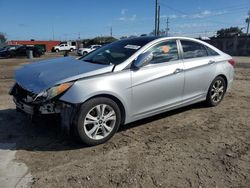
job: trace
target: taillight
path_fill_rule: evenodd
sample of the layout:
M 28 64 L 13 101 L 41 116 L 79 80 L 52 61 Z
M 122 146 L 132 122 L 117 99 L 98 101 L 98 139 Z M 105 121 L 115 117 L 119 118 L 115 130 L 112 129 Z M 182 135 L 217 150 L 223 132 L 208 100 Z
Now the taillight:
M 228 59 L 228 63 L 229 63 L 233 66 L 235 66 L 236 63 L 234 59 L 230 59 L 229 61 Z

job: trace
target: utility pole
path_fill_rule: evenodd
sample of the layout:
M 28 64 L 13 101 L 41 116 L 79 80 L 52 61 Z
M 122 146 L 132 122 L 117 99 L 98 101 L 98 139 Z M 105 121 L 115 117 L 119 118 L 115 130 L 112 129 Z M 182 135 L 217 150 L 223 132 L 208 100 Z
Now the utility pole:
M 157 25 L 157 36 L 161 35 L 160 34 L 160 5 L 158 5 L 158 12 Z
M 167 17 L 166 26 L 167 24 L 166 31 L 166 36 L 170 35 L 169 34 L 169 29 L 170 31 L 169 26 L 169 17 Z
M 112 25 L 110 28 L 110 36 L 112 37 L 113 36 Z
M 157 36 L 157 30 L 158 22 L 157 24 L 158 20 L 158 0 L 155 0 L 155 36 Z
M 249 30 L 250 20 L 250 10 L 248 13 L 248 18 L 246 18 L 247 28 L 247 36 L 249 34 Z
M 81 36 L 80 38 L 80 31 L 78 34 L 78 38 L 80 41 Z
M 54 34 L 54 24 L 52 26 L 52 30 L 53 40 L 53 42 L 55 37 Z

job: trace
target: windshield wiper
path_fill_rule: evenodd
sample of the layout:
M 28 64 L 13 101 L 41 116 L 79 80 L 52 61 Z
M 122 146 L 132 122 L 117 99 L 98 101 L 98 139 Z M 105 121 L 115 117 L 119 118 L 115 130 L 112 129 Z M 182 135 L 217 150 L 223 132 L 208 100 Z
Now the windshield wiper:
M 89 59 L 85 59 L 87 60 L 82 60 L 84 61 L 96 64 L 109 65 L 113 63 L 105 63 L 96 61 Z
M 100 62 L 94 61 L 90 59 L 85 59 L 87 60 L 82 60 L 84 61 L 97 64 L 102 64 Z

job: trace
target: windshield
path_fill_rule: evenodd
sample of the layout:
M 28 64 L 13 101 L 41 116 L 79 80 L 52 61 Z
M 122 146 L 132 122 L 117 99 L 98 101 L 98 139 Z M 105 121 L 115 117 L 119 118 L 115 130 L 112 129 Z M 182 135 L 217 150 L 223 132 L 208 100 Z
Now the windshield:
M 126 60 L 143 46 L 149 42 L 146 40 L 141 40 L 129 39 L 127 40 L 122 40 L 115 42 L 112 43 L 99 48 L 91 53 L 88 54 L 79 59 L 80 60 L 92 63 L 103 64 L 107 65 L 112 64 L 118 65 Z
M 16 46 L 6 46 L 0 49 L 1 51 L 4 50 L 12 50 L 16 49 Z

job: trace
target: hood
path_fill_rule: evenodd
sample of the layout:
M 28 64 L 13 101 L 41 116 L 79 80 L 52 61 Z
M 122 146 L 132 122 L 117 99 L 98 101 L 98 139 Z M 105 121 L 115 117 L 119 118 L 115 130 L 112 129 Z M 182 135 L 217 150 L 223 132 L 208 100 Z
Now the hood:
M 0 49 L 0 53 L 3 52 L 7 52 L 9 50 L 5 49 Z
M 21 86 L 29 91 L 37 94 L 45 90 L 58 84 L 75 80 L 86 77 L 107 73 L 112 71 L 114 65 L 105 65 L 89 63 L 81 60 L 77 60 L 71 57 L 63 57 L 65 58 L 60 58 L 45 60 L 39 62 L 35 62 L 24 66 L 16 71 L 15 76 L 16 82 Z

